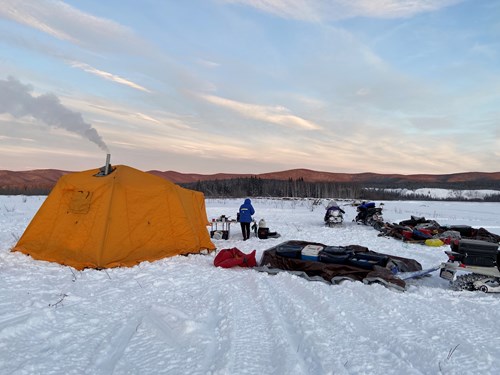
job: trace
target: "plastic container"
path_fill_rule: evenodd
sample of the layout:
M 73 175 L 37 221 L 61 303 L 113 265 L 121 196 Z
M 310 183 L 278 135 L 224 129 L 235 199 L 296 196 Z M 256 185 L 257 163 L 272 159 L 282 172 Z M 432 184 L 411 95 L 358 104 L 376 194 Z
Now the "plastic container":
M 465 255 L 462 261 L 465 265 L 488 267 L 493 267 L 497 265 L 498 249 L 498 244 L 479 240 L 462 239 L 451 243 L 451 250 Z
M 352 250 L 346 247 L 342 246 L 327 246 L 321 251 L 324 253 L 326 253 L 334 255 L 342 255 L 347 253 L 352 254 L 353 252 Z
M 318 256 L 318 259 L 320 262 L 332 264 L 346 264 L 349 258 L 352 254 L 348 253 L 340 253 L 336 254 L 330 253 L 323 251 L 321 251 Z
M 301 252 L 304 246 L 302 245 L 285 244 L 277 246 L 276 250 L 276 254 L 280 256 L 286 257 L 288 258 L 301 259 Z
M 257 235 L 259 239 L 267 239 L 269 235 L 269 228 L 261 227 L 259 227 L 258 230 Z
M 218 240 L 222 239 L 227 240 L 229 237 L 229 231 L 225 230 L 214 230 L 210 231 L 210 233 L 211 238 Z
M 327 246 L 318 254 L 318 260 L 321 262 L 333 264 L 345 264 L 347 261 L 354 253 L 352 250 L 345 247 L 339 246 Z
M 486 241 L 478 240 L 466 239 L 462 239 L 452 243 L 451 248 L 452 250 L 460 253 L 464 253 L 468 255 L 496 255 L 498 251 L 498 244 Z
M 318 261 L 319 259 L 319 254 L 324 248 L 324 246 L 316 245 L 307 245 L 302 249 L 301 254 L 301 259 L 303 260 L 314 261 Z

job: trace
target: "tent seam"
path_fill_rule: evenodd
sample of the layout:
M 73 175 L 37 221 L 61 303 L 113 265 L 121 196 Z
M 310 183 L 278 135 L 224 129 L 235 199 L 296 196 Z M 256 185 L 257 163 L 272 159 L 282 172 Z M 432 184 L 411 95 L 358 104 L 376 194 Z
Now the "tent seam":
M 110 223 L 110 213 L 114 197 L 114 193 L 116 180 L 118 169 L 117 167 L 116 174 L 112 176 L 112 184 L 109 203 L 108 206 L 106 218 L 106 226 L 105 228 L 103 241 L 101 243 L 101 247 L 99 252 L 98 265 L 102 265 L 102 257 L 105 246 L 108 236 L 109 229 Z

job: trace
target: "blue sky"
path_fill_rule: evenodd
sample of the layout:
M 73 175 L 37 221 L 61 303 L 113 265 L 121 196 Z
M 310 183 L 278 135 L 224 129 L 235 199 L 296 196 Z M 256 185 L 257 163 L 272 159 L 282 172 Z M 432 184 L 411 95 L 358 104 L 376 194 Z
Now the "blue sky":
M 422 173 L 438 174 L 472 171 L 495 172 L 500 171 L 500 1 L 478 0 L 173 0 L 113 1 L 1 0 L 0 11 L 0 169 L 19 170 L 51 168 L 80 171 L 101 166 L 110 151 L 113 164 L 124 164 L 143 170 L 174 170 L 187 173 L 260 173 L 299 168 L 333 172 Z

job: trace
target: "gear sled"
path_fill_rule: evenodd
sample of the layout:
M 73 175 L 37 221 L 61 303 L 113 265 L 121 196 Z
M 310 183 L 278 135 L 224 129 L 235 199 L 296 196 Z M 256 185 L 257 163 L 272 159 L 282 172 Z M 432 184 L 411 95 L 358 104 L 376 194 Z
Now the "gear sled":
M 441 264 L 440 277 L 450 281 L 453 288 L 457 290 L 467 290 L 471 291 L 478 290 L 485 292 L 500 292 L 500 258 L 498 248 L 498 244 L 480 240 L 475 240 L 463 239 L 454 241 L 450 245 L 451 251 L 444 251 L 448 256 L 448 262 Z

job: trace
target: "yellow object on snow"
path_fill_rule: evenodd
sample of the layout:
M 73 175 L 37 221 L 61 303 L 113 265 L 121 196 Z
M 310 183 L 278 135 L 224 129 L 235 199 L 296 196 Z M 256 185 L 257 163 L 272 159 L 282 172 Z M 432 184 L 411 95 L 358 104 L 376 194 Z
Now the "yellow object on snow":
M 437 247 L 441 246 L 445 244 L 442 240 L 438 239 L 428 239 L 426 240 L 425 241 L 425 245 L 430 246 Z

